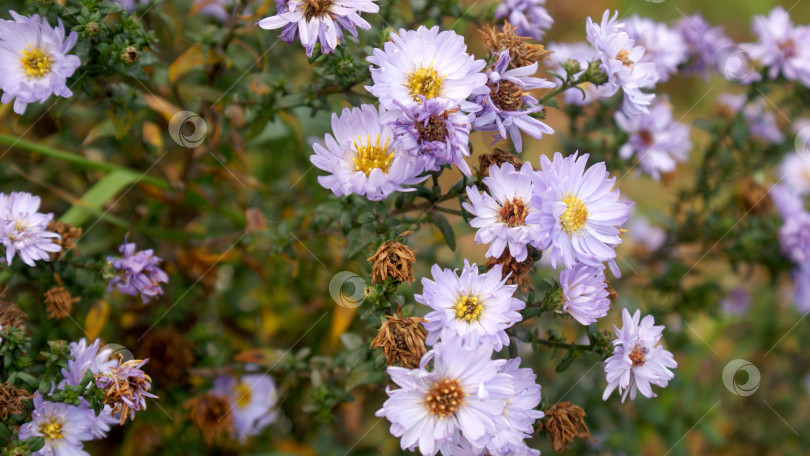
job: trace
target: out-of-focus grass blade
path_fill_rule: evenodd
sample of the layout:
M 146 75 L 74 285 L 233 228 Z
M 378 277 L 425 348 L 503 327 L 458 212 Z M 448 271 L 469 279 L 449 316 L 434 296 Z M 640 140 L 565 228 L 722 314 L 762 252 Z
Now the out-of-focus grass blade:
M 60 219 L 60 221 L 76 226 L 80 226 L 92 216 L 108 202 L 114 198 L 120 191 L 136 182 L 140 178 L 140 174 L 127 170 L 116 170 L 109 173 L 86 192 L 79 201 L 70 208 Z

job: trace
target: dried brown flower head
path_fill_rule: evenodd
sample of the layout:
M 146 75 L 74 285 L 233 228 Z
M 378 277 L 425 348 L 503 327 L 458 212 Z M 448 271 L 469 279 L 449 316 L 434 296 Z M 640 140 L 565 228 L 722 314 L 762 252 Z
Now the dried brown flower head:
M 568 445 L 578 438 L 593 442 L 587 426 L 584 420 L 586 413 L 582 408 L 575 405 L 570 402 L 561 402 L 548 409 L 545 412 L 546 416 L 541 424 L 540 428 L 545 431 L 550 435 L 553 450 L 559 453 L 563 452 Z
M 383 282 L 387 277 L 391 277 L 398 282 L 410 282 L 414 280 L 412 264 L 416 262 L 415 250 L 396 241 L 386 241 L 381 244 L 373 255 L 366 260 L 373 263 L 371 275 L 372 283 Z
M 0 292 L 0 327 L 13 327 L 17 329 L 24 330 L 26 326 L 27 315 L 13 303 L 4 299 L 5 289 Z
M 423 317 L 401 318 L 401 313 L 397 316 L 386 316 L 387 321 L 383 322 L 377 335 L 371 343 L 371 348 L 382 348 L 385 356 L 387 365 L 391 366 L 398 364 L 403 367 L 410 368 L 416 368 L 426 351 L 425 345 L 426 329 L 420 323 L 426 321 Z
M 505 150 L 496 147 L 493 152 L 479 156 L 479 166 L 478 173 L 481 178 L 489 176 L 489 167 L 493 165 L 497 165 L 499 166 L 504 163 L 510 163 L 514 165 L 516 169 L 521 167 L 523 163 L 517 156 Z
M 124 424 L 127 418 L 134 419 L 135 412 L 146 409 L 146 398 L 158 398 L 150 393 L 152 379 L 140 368 L 150 360 L 132 360 L 123 362 L 123 357 L 119 356 L 119 366 L 110 368 L 108 372 L 94 375 L 96 386 L 105 390 L 104 403 L 112 406 L 111 415 L 121 414 L 120 425 Z
M 769 189 L 764 185 L 749 177 L 738 183 L 736 195 L 739 206 L 748 213 L 758 214 L 768 212 L 773 205 L 770 197 L 769 199 Z
M 606 279 L 605 282 L 607 284 L 608 298 L 609 299 L 611 303 L 615 303 L 616 299 L 618 299 L 618 294 L 615 289 L 611 286 L 610 282 Z
M 69 316 L 74 303 L 78 303 L 81 299 L 80 297 L 72 297 L 68 290 L 63 287 L 60 280 L 58 280 L 59 286 L 54 287 L 45 292 L 44 296 L 44 300 L 49 319 L 63 319 Z
M 51 262 L 62 256 L 67 250 L 71 250 L 78 255 L 78 251 L 76 247 L 76 242 L 82 235 L 82 227 L 73 227 L 72 225 L 58 221 L 52 221 L 47 225 L 47 230 L 60 235 L 61 239 L 54 239 L 54 242 L 62 247 L 63 251 L 61 252 L 54 252 L 50 254 Z
M 493 52 L 499 52 L 508 49 L 511 60 L 510 67 L 515 68 L 527 66 L 547 58 L 552 52 L 545 49 L 543 45 L 539 44 L 532 44 L 525 42 L 530 38 L 518 36 L 515 31 L 516 27 L 507 22 L 500 31 L 495 27 L 486 24 L 479 32 L 484 45 Z
M 509 253 L 507 248 L 499 258 L 489 258 L 486 265 L 488 270 L 499 264 L 502 266 L 502 277 L 505 278 L 511 273 L 507 280 L 506 284 L 516 284 L 525 292 L 531 285 L 528 273 L 532 271 L 533 261 L 529 258 L 522 262 L 516 261 Z
M 0 420 L 5 420 L 8 416 L 21 414 L 26 412 L 26 408 L 23 404 L 23 402 L 30 400 L 31 396 L 27 391 L 15 388 L 15 387 L 8 383 L 2 383 L 0 386 Z
M 188 380 L 188 372 L 194 363 L 194 357 L 191 342 L 174 328 L 158 328 L 148 333 L 139 349 L 153 362 L 150 366 L 150 373 L 163 382 L 170 383 L 179 383 Z
M 191 398 L 183 406 L 189 410 L 189 417 L 191 421 L 202 433 L 207 445 L 211 446 L 216 439 L 220 438 L 220 436 L 230 434 L 233 429 L 233 418 L 230 412 L 231 408 L 230 402 L 226 397 L 209 392 L 204 395 Z

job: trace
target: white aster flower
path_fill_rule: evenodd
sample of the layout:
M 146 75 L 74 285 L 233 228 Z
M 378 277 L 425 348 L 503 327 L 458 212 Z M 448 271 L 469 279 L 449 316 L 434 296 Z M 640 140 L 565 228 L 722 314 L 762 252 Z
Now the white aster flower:
M 583 264 L 577 264 L 573 268 L 561 270 L 560 283 L 563 294 L 563 305 L 562 310 L 570 315 L 581 324 L 587 326 L 606 316 L 610 308 L 610 301 L 608 297 L 607 285 L 603 267 L 594 267 Z

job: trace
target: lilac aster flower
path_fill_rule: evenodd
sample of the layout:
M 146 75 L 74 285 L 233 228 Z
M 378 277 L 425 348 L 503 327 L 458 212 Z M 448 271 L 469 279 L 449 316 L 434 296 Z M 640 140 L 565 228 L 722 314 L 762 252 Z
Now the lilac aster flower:
M 280 37 L 284 42 L 291 43 L 298 37 L 306 50 L 307 56 L 311 57 L 316 44 L 321 43 L 322 53 L 327 54 L 333 52 L 343 40 L 343 30 L 347 31 L 357 37 L 357 27 L 368 30 L 371 25 L 360 16 L 360 12 L 375 13 L 379 12 L 379 6 L 373 3 L 377 0 L 276 0 L 277 14 L 263 19 L 256 24 L 265 30 L 282 29 Z
M 555 84 L 545 79 L 532 77 L 537 71 L 537 63 L 527 66 L 509 70 L 510 56 L 506 50 L 499 53 L 496 62 L 486 70 L 488 83 L 474 91 L 472 102 L 482 107 L 473 121 L 473 129 L 481 131 L 497 131 L 496 140 L 511 138 L 518 152 L 522 151 L 521 130 L 538 140 L 544 134 L 551 134 L 555 131 L 543 122 L 530 115 L 540 111 L 544 108 L 537 105 L 538 101 L 526 91 L 539 88 L 554 88 Z
M 70 354 L 73 359 L 67 361 L 67 368 L 63 368 L 61 372 L 65 379 L 65 383 L 70 386 L 75 386 L 80 384 L 87 370 L 89 370 L 94 374 L 99 374 L 109 372 L 110 368 L 118 366 L 118 361 L 111 358 L 114 351 L 110 348 L 101 349 L 101 340 L 97 339 L 91 344 L 88 345 L 86 338 L 81 338 L 80 341 L 69 343 Z
M 802 265 L 793 272 L 793 278 L 796 288 L 794 296 L 794 301 L 797 308 L 800 312 L 805 313 L 810 312 L 810 265 Z
M 709 70 L 714 66 L 716 57 L 721 50 L 733 46 L 733 41 L 725 35 L 722 26 L 711 27 L 699 13 L 691 16 L 685 16 L 676 23 L 675 28 L 680 33 L 688 48 L 687 72 L 699 74 L 707 79 L 710 75 Z
M 390 40 L 384 44 L 383 49 L 375 49 L 367 59 L 372 65 L 370 70 L 374 86 L 365 86 L 367 90 L 378 98 L 381 105 L 387 109 L 394 109 L 399 107 L 395 100 L 401 105 L 406 105 L 422 103 L 424 99 L 443 98 L 460 104 L 462 110 L 469 111 L 475 106 L 464 103 L 473 91 L 486 83 L 487 79 L 486 75 L 480 73 L 486 64 L 483 60 L 477 60 L 467 53 L 467 48 L 463 37 L 452 31 L 440 31 L 438 26 L 428 29 L 421 25 L 417 30 L 401 30 L 390 35 Z
M 783 223 L 778 233 L 781 247 L 787 257 L 798 266 L 810 266 L 810 214 L 805 210 L 803 201 L 796 193 L 782 185 L 778 184 L 771 188 L 770 195 L 782 217 Z
M 481 193 L 474 187 L 467 187 L 467 193 L 471 203 L 463 203 L 464 209 L 476 216 L 469 224 L 474 228 L 478 228 L 475 239 L 476 243 L 490 245 L 486 257 L 498 258 L 508 246 L 510 255 L 520 262 L 526 260 L 528 253 L 527 245 L 531 244 L 542 250 L 548 246 L 540 224 L 528 224 L 526 220 L 528 215 L 537 211 L 530 203 L 533 193 L 533 171 L 530 163 L 526 162 L 518 172 L 510 162 L 500 166 L 494 165 L 489 168 L 489 176 L 483 179 L 483 183 L 487 186 L 488 192 Z
M 500 373 L 512 376 L 516 393 L 508 397 L 505 401 L 504 411 L 496 422 L 497 431 L 493 436 L 491 441 L 486 447 L 489 454 L 539 456 L 540 451 L 529 448 L 524 440 L 531 437 L 535 431 L 534 423 L 544 416 L 543 412 L 535 409 L 541 402 L 541 386 L 536 383 L 536 376 L 533 370 L 529 368 L 520 368 L 521 358 L 514 358 L 507 361 L 500 366 Z
M 215 19 L 220 22 L 226 22 L 229 17 L 229 14 L 227 8 L 233 7 L 233 0 L 193 0 L 191 11 L 195 11 L 199 14 L 214 18 Z
M 438 340 L 458 339 L 466 346 L 473 347 L 483 343 L 490 345 L 499 350 L 505 345 L 509 345 L 509 337 L 504 330 L 522 320 L 519 310 L 525 308 L 525 303 L 513 297 L 518 285 L 507 285 L 506 280 L 502 278 L 502 268 L 498 264 L 484 274 L 479 274 L 476 264 L 471 265 L 466 261 L 460 275 L 455 271 L 434 265 L 431 270 L 433 280 L 422 278 L 423 294 L 414 296 L 416 301 L 433 309 L 425 318 L 429 321 L 424 324 L 428 332 L 425 343 L 432 345 Z
M 651 224 L 647 218 L 637 215 L 630 217 L 626 225 L 627 235 L 634 242 L 643 246 L 646 251 L 653 252 L 662 246 L 666 239 L 666 232 L 663 228 Z
M 562 269 L 560 276 L 560 283 L 563 294 L 563 305 L 562 310 L 570 315 L 581 324 L 587 326 L 606 316 L 611 307 L 608 297 L 607 285 L 603 266 L 595 267 L 577 263 L 572 269 Z
M 7 103 L 14 99 L 13 111 L 18 114 L 24 114 L 27 104 L 35 102 L 43 102 L 52 95 L 70 98 L 73 94 L 66 84 L 67 78 L 71 76 L 80 64 L 79 58 L 73 55 L 66 55 L 75 45 L 78 36 L 76 32 L 71 32 L 66 39 L 64 27 L 60 19 L 56 28 L 52 28 L 45 19 L 36 14 L 31 17 L 22 16 L 10 10 L 13 20 L 0 20 L 0 89 L 3 93 L 0 102 Z
M 746 96 L 743 94 L 736 94 L 726 93 L 720 95 L 717 100 L 720 107 L 725 109 L 735 114 L 741 111 L 752 135 L 768 143 L 775 144 L 781 143 L 785 140 L 785 136 L 777 124 L 775 115 L 772 111 L 768 110 L 764 100 L 758 98 L 746 105 Z
M 419 178 L 424 166 L 424 161 L 410 155 L 397 145 L 390 124 L 396 120 L 396 112 L 388 111 L 381 107 L 379 111 L 371 105 L 363 105 L 358 108 L 345 108 L 340 116 L 332 114 L 332 125 L 334 137 L 327 134 L 324 140 L 324 145 L 314 144 L 314 154 L 309 158 L 316 167 L 332 174 L 318 177 L 318 182 L 337 196 L 342 196 L 354 193 L 365 196 L 370 200 L 375 201 L 383 200 L 393 192 L 405 192 L 415 190 L 402 186 L 419 183 L 428 177 Z
M 619 277 L 620 273 L 615 264 L 615 247 L 621 243 L 619 227 L 628 219 L 631 205 L 620 200 L 619 190 L 614 189 L 615 178 L 610 178 L 604 162 L 597 163 L 586 170 L 588 154 L 579 157 L 577 153 L 564 158 L 558 151 L 551 162 L 546 156 L 541 156 L 541 171 L 535 175 L 535 194 L 531 202 L 539 211 L 526 217 L 528 223 L 540 223 L 551 238 L 551 246 L 548 252 L 553 268 L 559 260 L 570 270 L 577 262 L 597 267 L 607 260 L 613 274 Z
M 425 162 L 425 171 L 438 171 L 443 164 L 454 164 L 467 176 L 471 176 L 471 170 L 463 158 L 471 155 L 468 148 L 471 125 L 469 116 L 461 113 L 458 104 L 442 98 L 425 99 L 421 104 L 413 104 L 403 105 L 395 100 L 402 110 L 393 125 L 394 134 L 398 142 L 398 146 L 414 157 L 419 157 Z
M 648 111 L 648 107 L 654 99 L 654 94 L 642 92 L 641 88 L 653 88 L 659 76 L 654 63 L 642 61 L 646 51 L 642 46 L 637 45 L 625 30 L 625 24 L 617 21 L 618 11 L 611 17 L 608 9 L 604 14 L 600 24 L 595 24 L 589 16 L 586 27 L 588 41 L 593 45 L 602 61 L 602 68 L 609 79 L 607 83 L 599 87 L 601 96 L 612 96 L 621 88 L 624 94 L 624 103 L 622 109 L 630 115 Z
M 238 380 L 230 376 L 221 376 L 216 379 L 212 392 L 227 398 L 232 403 L 230 412 L 233 419 L 234 429 L 233 427 L 234 437 L 243 443 L 251 436 L 257 435 L 266 427 L 276 420 L 277 414 L 276 406 L 277 400 L 277 390 L 273 378 L 265 374 L 248 374 L 243 376 Z
M 390 433 L 401 438 L 400 447 L 412 451 L 418 447 L 421 455 L 450 454 L 452 447 L 465 440 L 480 448 L 486 445 L 495 433 L 506 406 L 505 399 L 516 396 L 514 377 L 498 371 L 501 363 L 492 360 L 492 347 L 485 344 L 467 348 L 457 339 L 450 339 L 438 344 L 424 356 L 420 368 L 413 370 L 399 367 L 388 367 L 387 372 L 391 378 L 400 388 L 395 389 L 387 388 L 388 398 L 376 415 L 387 419 L 391 422 Z M 429 372 L 425 367 L 432 359 L 433 369 Z
M 688 51 L 687 45 L 681 34 L 670 28 L 665 24 L 654 21 L 648 18 L 644 18 L 634 15 L 626 21 L 626 31 L 630 37 L 638 45 L 642 46 L 646 51 L 639 62 L 649 62 L 654 64 L 660 81 L 664 82 L 669 80 L 670 76 L 676 73 L 678 66 L 687 61 Z
M 565 63 L 570 60 L 577 60 L 582 70 L 571 77 L 578 77 L 585 72 L 590 62 L 599 58 L 595 49 L 586 42 L 578 42 L 576 43 L 552 43 L 547 46 L 547 49 L 553 52 L 549 57 L 552 70 L 565 77 L 565 71 L 562 66 Z M 589 105 L 600 98 L 599 91 L 596 85 L 590 82 L 586 82 L 579 85 L 578 88 L 572 88 L 563 92 L 563 98 L 566 104 L 582 106 Z M 563 83 L 556 79 L 554 83 L 558 86 Z
M 125 11 L 130 12 L 135 11 L 136 7 L 139 5 L 147 4 L 151 0 L 112 0 L 121 5 Z
M 782 182 L 792 190 L 800 195 L 806 195 L 810 194 L 810 157 L 794 152 L 784 156 L 778 168 L 780 180 Z
M 61 247 L 53 241 L 61 238 L 58 234 L 47 231 L 47 227 L 53 218 L 53 214 L 44 214 L 38 212 L 41 202 L 41 197 L 22 192 L 15 192 L 8 194 L 0 193 L 0 242 L 5 248 L 6 263 L 10 266 L 15 255 L 19 255 L 23 262 L 29 266 L 34 267 L 37 260 L 49 261 L 50 253 L 61 251 Z
M 60 403 L 45 402 L 40 394 L 36 394 L 33 399 L 34 409 L 31 415 L 31 421 L 22 425 L 19 430 L 20 441 L 35 437 L 43 437 L 45 442 L 44 447 L 38 451 L 33 453 L 33 456 L 90 456 L 87 452 L 83 451 L 83 442 L 95 439 L 89 429 L 89 425 L 95 418 L 94 413 L 84 405 L 76 406 Z
M 772 10 L 768 16 L 756 16 L 753 20 L 752 29 L 758 38 L 758 42 L 744 45 L 744 49 L 750 54 L 751 58 L 767 68 L 767 74 L 770 79 L 776 79 L 780 73 L 787 79 L 793 81 L 798 81 L 806 86 L 810 86 L 810 26 L 794 26 L 788 13 L 779 5 Z
M 616 112 L 615 117 L 617 123 L 622 130 L 629 134 L 628 142 L 619 149 L 620 158 L 627 159 L 635 156 L 641 170 L 656 180 L 660 179 L 661 173 L 668 173 L 675 170 L 677 162 L 684 162 L 688 157 L 689 152 L 692 148 L 690 137 L 690 127 L 673 119 L 671 107 L 666 102 L 655 102 L 647 114 L 643 113 L 633 116 L 629 116 L 621 111 Z
M 720 307 L 723 312 L 728 315 L 743 315 L 747 313 L 751 303 L 751 296 L 745 289 L 737 287 L 739 288 L 734 288 L 729 291 L 720 303 Z
M 151 298 L 159 297 L 164 293 L 160 283 L 168 283 L 169 277 L 159 266 L 163 260 L 155 255 L 152 249 L 137 251 L 135 243 L 127 243 L 126 240 L 119 248 L 124 257 L 108 257 L 107 259 L 116 271 L 116 275 L 110 281 L 108 291 L 116 287 L 122 293 L 132 296 L 140 295 L 145 305 Z
M 622 309 L 623 325 L 622 329 L 614 328 L 617 338 L 613 342 L 615 347 L 613 355 L 606 360 L 605 370 L 608 384 L 603 395 L 605 401 L 617 387 L 624 403 L 628 395 L 633 401 L 638 390 L 647 398 L 657 397 L 650 386 L 666 387 L 674 375 L 669 369 L 678 367 L 671 353 L 658 344 L 661 339 L 664 326 L 654 326 L 654 318 L 650 315 L 645 316 L 639 323 L 641 313 L 639 309 L 631 316 L 627 309 Z
M 495 15 L 495 20 L 505 20 L 516 27 L 516 33 L 521 36 L 534 38 L 537 42 L 542 41 L 544 33 L 552 27 L 554 21 L 547 11 L 545 7 L 546 0 L 505 0 L 496 8 Z

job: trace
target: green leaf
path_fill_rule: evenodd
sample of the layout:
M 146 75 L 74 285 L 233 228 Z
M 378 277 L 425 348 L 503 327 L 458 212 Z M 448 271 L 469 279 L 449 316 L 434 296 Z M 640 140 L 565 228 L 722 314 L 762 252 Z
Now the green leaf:
M 139 181 L 142 175 L 132 171 L 126 170 L 114 170 L 99 181 L 84 194 L 81 199 L 68 210 L 60 219 L 60 221 L 76 226 L 81 225 L 100 210 L 105 204 L 111 200 L 123 189 Z
M 433 222 L 438 228 L 442 234 L 448 246 L 451 250 L 455 251 L 456 247 L 456 243 L 455 234 L 453 229 L 446 217 L 442 214 L 435 211 L 431 211 L 430 216 Z

